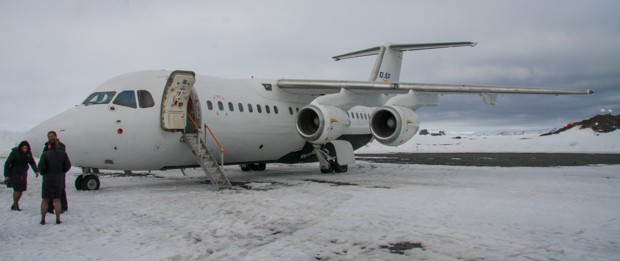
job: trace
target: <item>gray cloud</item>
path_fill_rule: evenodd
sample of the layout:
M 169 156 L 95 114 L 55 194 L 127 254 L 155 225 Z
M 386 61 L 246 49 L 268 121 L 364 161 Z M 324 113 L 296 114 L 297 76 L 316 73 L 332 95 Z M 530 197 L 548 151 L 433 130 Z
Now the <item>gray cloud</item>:
M 79 103 L 98 85 L 107 79 L 126 72 L 147 69 L 188 69 L 201 74 L 235 78 L 259 77 L 366 80 L 375 59 L 371 57 L 333 62 L 331 56 L 388 42 L 400 43 L 446 41 L 479 41 L 476 48 L 459 48 L 405 53 L 401 80 L 414 82 L 533 86 L 565 88 L 589 88 L 598 91 L 597 95 L 585 97 L 501 96 L 497 106 L 485 106 L 476 95 L 444 96 L 440 106 L 420 109 L 423 124 L 467 127 L 484 126 L 550 126 L 591 116 L 604 107 L 620 113 L 620 18 L 617 14 L 620 4 L 616 1 L 519 1 L 515 2 L 481 1 L 349 1 L 342 1 L 137 1 L 106 1 L 94 3 L 79 1 L 0 1 L 0 89 L 0 129 L 24 131 L 41 121 Z

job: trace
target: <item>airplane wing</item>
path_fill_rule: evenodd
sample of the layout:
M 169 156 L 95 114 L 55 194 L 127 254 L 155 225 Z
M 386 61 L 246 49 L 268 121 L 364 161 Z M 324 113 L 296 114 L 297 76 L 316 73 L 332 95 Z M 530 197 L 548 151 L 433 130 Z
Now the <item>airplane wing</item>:
M 340 92 L 340 89 L 344 88 L 350 91 L 358 91 L 364 93 L 378 93 L 391 94 L 406 93 L 410 91 L 430 93 L 462 93 L 485 94 L 535 94 L 558 95 L 587 95 L 595 93 L 592 90 L 586 89 L 579 90 L 565 89 L 533 88 L 472 85 L 442 84 L 416 83 L 386 83 L 370 81 L 352 81 L 318 80 L 286 79 L 281 79 L 276 82 L 278 87 L 288 92 L 298 94 L 313 94 L 317 95 L 335 93 Z

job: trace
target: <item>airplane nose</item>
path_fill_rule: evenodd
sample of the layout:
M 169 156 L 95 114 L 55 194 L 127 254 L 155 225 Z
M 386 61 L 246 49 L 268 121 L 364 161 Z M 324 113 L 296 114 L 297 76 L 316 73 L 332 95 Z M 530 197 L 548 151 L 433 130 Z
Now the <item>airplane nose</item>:
M 37 125 L 22 135 L 20 141 L 24 140 L 28 141 L 31 147 L 31 151 L 33 152 L 33 156 L 40 158 L 42 153 L 45 142 L 47 142 L 47 132 L 54 129 L 57 126 L 54 126 L 47 121 Z
M 66 111 L 55 116 L 37 125 L 25 133 L 21 136 L 20 141 L 25 140 L 29 142 L 34 157 L 40 157 L 42 153 L 45 142 L 47 142 L 47 134 L 49 131 L 53 131 L 57 132 L 57 134 L 62 140 L 62 130 L 69 128 L 67 120 L 71 118 L 67 114 L 70 112 Z
M 24 140 L 28 141 L 31 147 L 31 151 L 33 152 L 33 156 L 40 158 L 43 148 L 44 143 L 47 141 L 46 135 L 46 131 L 45 133 L 41 133 L 42 125 L 41 123 L 22 135 L 19 140 L 20 141 Z

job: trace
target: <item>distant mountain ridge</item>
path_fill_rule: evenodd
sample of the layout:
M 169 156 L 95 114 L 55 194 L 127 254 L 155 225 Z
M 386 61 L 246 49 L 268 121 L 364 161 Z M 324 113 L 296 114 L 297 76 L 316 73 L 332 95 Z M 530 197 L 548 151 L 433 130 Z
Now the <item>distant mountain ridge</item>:
M 607 133 L 615 131 L 620 128 L 620 115 L 603 114 L 605 115 L 597 115 L 589 119 L 574 123 L 570 123 L 566 126 L 557 130 L 551 131 L 540 135 L 542 136 L 546 136 L 560 133 L 570 129 L 577 126 L 581 129 L 591 128 L 594 132 L 603 133 Z

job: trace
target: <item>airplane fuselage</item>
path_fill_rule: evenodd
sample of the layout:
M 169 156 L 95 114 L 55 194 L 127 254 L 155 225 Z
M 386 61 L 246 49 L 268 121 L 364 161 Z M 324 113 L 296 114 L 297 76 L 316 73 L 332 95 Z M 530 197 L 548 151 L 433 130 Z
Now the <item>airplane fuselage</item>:
M 111 97 L 104 103 L 83 103 L 42 123 L 30 131 L 27 136 L 37 157 L 41 151 L 48 131 L 55 130 L 65 146 L 74 166 L 89 168 L 127 170 L 152 170 L 196 166 L 196 162 L 182 140 L 182 131 L 167 131 L 161 128 L 161 110 L 162 96 L 170 71 L 142 71 L 119 76 L 103 83 L 93 93 L 110 93 Z M 277 88 L 275 80 L 229 79 L 197 75 L 190 97 L 189 111 L 199 128 L 204 130 L 204 124 L 210 129 L 224 149 L 224 164 L 235 164 L 265 162 L 281 162 L 292 163 L 303 161 L 304 148 L 307 142 L 296 132 L 295 121 L 299 109 L 311 102 L 315 97 L 308 95 L 298 95 L 287 93 Z M 344 136 L 353 138 L 357 147 L 367 143 L 371 137 L 368 121 L 371 108 L 358 106 L 350 111 L 354 119 L 348 131 Z M 128 105 L 113 103 L 122 92 L 130 92 L 139 97 L 137 101 Z M 209 133 L 203 131 L 200 135 L 206 135 L 211 150 L 218 151 L 218 146 Z M 153 99 L 152 104 L 141 105 L 140 94 L 149 93 Z M 188 131 L 194 130 L 192 120 L 187 120 Z

